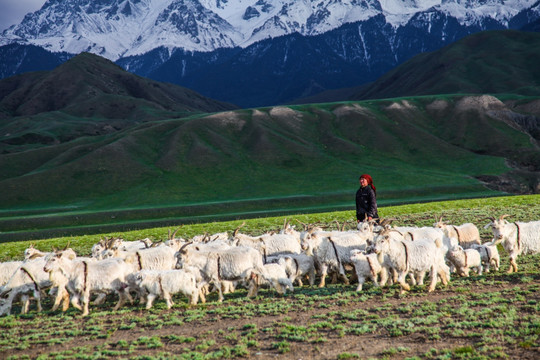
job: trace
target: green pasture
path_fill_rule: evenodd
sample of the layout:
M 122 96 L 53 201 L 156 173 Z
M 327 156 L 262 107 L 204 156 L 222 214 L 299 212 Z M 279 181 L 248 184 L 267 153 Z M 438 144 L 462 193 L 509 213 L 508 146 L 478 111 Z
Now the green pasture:
M 355 291 L 356 285 L 331 284 L 324 288 L 304 286 L 285 296 L 279 296 L 272 290 L 262 289 L 255 299 L 246 298 L 246 289 L 241 288 L 225 296 L 224 303 L 218 303 L 214 294 L 209 295 L 207 303 L 188 306 L 183 296 L 175 296 L 175 305 L 168 311 L 163 300 L 158 299 L 151 310 L 145 311 L 142 304 L 127 305 L 117 311 L 112 310 L 116 299 L 110 298 L 102 305 L 92 305 L 89 316 L 81 319 L 79 310 L 71 308 L 64 312 L 50 310 L 51 299 L 44 300 L 44 311 L 38 314 L 33 307 L 27 315 L 17 314 L 18 304 L 14 308 L 14 314 L 0 318 L 0 351 L 5 359 L 201 359 L 301 358 L 326 359 L 475 359 L 482 360 L 493 359 L 534 358 L 540 348 L 539 255 L 523 255 L 518 258 L 519 272 L 507 275 L 508 255 L 501 247 L 501 270 L 465 278 L 453 276 L 448 286 L 438 285 L 435 292 L 428 294 L 425 286 L 413 286 L 410 292 L 400 296 L 398 284 L 379 289 L 368 282 L 361 293 Z M 166 239 L 169 231 L 178 230 L 177 235 L 187 238 L 197 234 L 232 231 L 243 223 L 242 232 L 253 234 L 279 229 L 286 219 L 300 227 L 302 223 L 316 223 L 334 226 L 347 221 L 350 227 L 354 225 L 354 212 L 341 211 L 186 224 L 181 227 L 161 227 L 129 231 L 4 243 L 0 260 L 20 259 L 25 248 L 31 244 L 42 250 L 69 245 L 80 255 L 88 255 L 93 243 L 106 236 L 120 236 L 127 240 L 149 237 L 155 240 Z M 540 195 L 495 197 L 422 203 L 380 207 L 381 217 L 393 219 L 396 225 L 431 226 L 440 215 L 448 223 L 474 222 L 479 228 L 484 241 L 490 240 L 490 232 L 483 228 L 489 217 L 509 214 L 508 221 L 528 221 L 540 219 Z

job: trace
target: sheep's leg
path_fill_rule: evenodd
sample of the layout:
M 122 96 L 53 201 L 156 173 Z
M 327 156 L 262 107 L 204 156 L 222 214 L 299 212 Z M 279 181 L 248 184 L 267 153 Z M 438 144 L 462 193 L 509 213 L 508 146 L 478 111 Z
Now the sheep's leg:
M 426 272 L 423 271 L 418 273 L 418 285 L 424 285 L 424 283 Z
M 383 287 L 387 284 L 388 278 L 388 271 L 386 267 L 382 267 L 380 275 L 380 286 Z
M 477 266 L 477 273 L 480 277 L 483 273 L 483 267 L 481 264 L 478 268 Z
M 171 294 L 165 291 L 164 290 L 163 297 L 166 302 L 167 309 L 171 309 L 174 304 L 173 300 L 172 299 Z
M 200 299 L 202 304 L 206 303 L 206 299 L 205 295 L 206 291 L 205 292 L 206 287 L 206 284 L 200 284 L 198 287 L 198 295 Z
M 52 309 L 52 311 L 56 311 L 58 308 L 61 302 L 65 303 L 65 297 L 66 291 L 64 286 L 58 286 L 56 292 L 56 294 Z M 68 300 L 69 302 L 69 297 Z
M 62 305 L 62 311 L 64 312 L 68 310 L 70 301 L 70 296 L 68 292 L 64 289 Z
M 99 293 L 97 297 L 94 301 L 95 306 L 96 305 L 100 305 L 104 303 L 107 295 L 106 293 Z
M 249 297 L 256 297 L 258 292 L 258 280 L 257 282 L 258 277 L 256 274 L 255 276 L 251 278 L 249 287 L 248 296 Z
M 158 295 L 156 295 L 152 293 L 148 293 L 146 297 L 146 303 L 145 307 L 147 310 L 151 308 L 152 308 L 153 302 L 157 296 Z
M 448 285 L 449 281 L 449 280 L 446 273 L 443 269 L 439 269 L 438 271 L 438 275 L 441 279 L 441 280 L 444 285 Z
M 321 273 L 321 279 L 319 284 L 319 288 L 325 287 L 325 279 L 327 275 L 328 267 L 326 264 L 322 264 L 321 267 L 320 271 Z
M 349 285 L 350 283 L 348 278 L 345 272 L 344 266 L 340 265 L 339 270 L 339 277 L 341 278 L 345 285 Z
M 430 285 L 428 289 L 428 292 L 433 292 L 435 289 L 437 284 L 438 278 L 438 270 L 436 266 L 434 266 L 431 268 L 430 275 Z
M 122 290 L 119 290 L 117 291 L 119 298 L 118 302 L 114 308 L 115 311 L 122 307 L 126 302 L 128 298 L 127 295 L 126 291 Z
M 398 274 L 397 282 L 401 285 L 402 290 L 409 291 L 410 289 L 409 283 L 408 285 L 405 280 L 407 274 L 406 272 L 402 272 Z
M 374 276 L 370 276 L 371 279 L 374 285 L 374 287 L 378 287 L 380 286 L 378 280 L 378 276 L 376 273 Z
M 215 288 L 217 289 L 218 293 L 218 302 L 223 302 L 224 298 L 220 282 L 218 281 L 216 281 L 213 283 Z M 248 298 L 250 295 L 251 288 L 248 292 Z
M 34 291 L 34 295 L 37 305 L 37 310 L 38 312 L 42 312 L 41 295 L 40 291 Z
M 89 292 L 85 292 L 81 298 L 81 300 L 83 307 L 83 311 L 82 316 L 87 316 L 89 313 L 89 308 L 90 296 Z
M 364 280 L 365 282 L 365 278 L 361 276 L 358 276 L 358 285 L 356 289 L 357 293 L 358 292 L 362 291 Z
M 275 290 L 280 294 L 285 294 L 286 290 L 282 287 L 278 280 L 272 280 L 271 283 Z
M 22 302 L 21 309 L 21 314 L 25 314 L 28 313 L 29 310 L 30 298 L 28 295 L 24 294 L 22 295 L 21 296 L 21 304 Z
M 80 295 L 75 293 L 71 300 L 72 306 L 81 311 L 83 311 L 83 309 L 80 304 L 79 302 L 80 298 Z
M 510 260 L 510 264 L 511 266 L 508 272 L 508 273 L 517 272 L 518 272 L 518 268 L 517 264 L 516 259 L 515 257 L 511 257 Z
M 189 297 L 189 304 L 194 305 L 196 305 L 198 301 L 199 296 L 199 292 L 201 292 L 197 289 L 193 291 Z
M 309 273 L 308 275 L 308 279 L 310 286 L 313 286 L 315 282 L 315 276 L 316 278 L 315 270 L 316 269 L 312 268 Z

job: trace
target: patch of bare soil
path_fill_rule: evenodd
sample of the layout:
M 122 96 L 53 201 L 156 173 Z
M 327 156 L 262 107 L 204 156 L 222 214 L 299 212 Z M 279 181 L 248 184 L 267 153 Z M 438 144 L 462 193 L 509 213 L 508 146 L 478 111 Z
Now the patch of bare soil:
M 286 340 L 288 348 L 284 350 L 275 345 L 280 342 L 279 333 L 283 324 L 306 327 L 317 322 L 328 321 L 334 325 L 368 323 L 369 316 L 343 318 L 348 314 L 354 314 L 361 309 L 377 318 L 395 318 L 396 322 L 417 321 L 418 315 L 413 312 L 401 312 L 397 310 L 411 303 L 420 304 L 430 303 L 439 304 L 449 304 L 458 308 L 462 306 L 460 298 L 472 296 L 477 299 L 484 294 L 499 293 L 508 295 L 508 302 L 514 302 L 510 290 L 514 294 L 522 289 L 526 292 L 533 285 L 540 286 L 540 278 L 536 276 L 532 282 L 523 283 L 513 278 L 490 285 L 472 283 L 466 290 L 460 287 L 452 288 L 438 288 L 434 293 L 427 293 L 425 287 L 419 287 L 404 295 L 400 295 L 394 290 L 387 288 L 365 300 L 358 301 L 362 293 L 348 301 L 341 301 L 338 291 L 323 303 L 318 303 L 317 295 L 313 295 L 315 305 L 297 308 L 299 299 L 310 295 L 304 291 L 305 287 L 293 294 L 282 297 L 269 292 L 262 296 L 275 296 L 275 301 L 285 301 L 292 309 L 279 314 L 229 317 L 222 312 L 212 310 L 226 309 L 232 305 L 225 302 L 221 304 L 214 302 L 192 308 L 202 307 L 208 312 L 203 318 L 177 325 L 150 328 L 143 321 L 131 330 L 118 330 L 118 324 L 125 320 L 126 314 L 108 316 L 98 321 L 103 332 L 108 335 L 103 339 L 91 339 L 81 336 L 67 342 L 35 345 L 25 349 L 4 351 L 1 357 L 5 359 L 11 356 L 36 358 L 42 355 L 65 352 L 71 349 L 83 347 L 91 352 L 105 349 L 116 350 L 115 345 L 124 342 L 132 344 L 142 337 L 159 337 L 164 345 L 157 348 L 139 347 L 127 357 L 150 356 L 156 357 L 160 354 L 169 354 L 166 358 L 183 354 L 188 350 L 201 352 L 216 351 L 225 347 L 233 348 L 239 341 L 233 333 L 257 329 L 252 339 L 256 341 L 256 346 L 248 348 L 248 353 L 238 357 L 249 359 L 335 359 L 349 353 L 362 359 L 383 358 L 401 359 L 413 357 L 426 358 L 425 353 L 479 346 L 480 337 L 467 334 L 445 335 L 436 340 L 430 339 L 429 335 L 421 331 L 400 335 L 392 334 L 388 326 L 377 326 L 374 331 L 361 334 L 355 334 L 328 329 L 320 329 L 318 334 L 324 337 L 324 342 Z M 535 346 L 522 346 L 501 342 L 502 351 L 517 359 L 531 360 L 540 358 L 538 341 Z M 82 329 L 96 325 L 96 319 L 92 317 L 83 318 L 73 312 Z M 150 312 L 154 318 L 161 318 L 179 311 L 177 307 L 170 310 L 154 309 Z M 195 338 L 193 344 L 167 340 L 171 335 Z M 150 313 L 138 306 L 129 316 L 141 319 Z M 517 318 L 530 316 L 526 306 L 513 305 L 519 311 L 524 311 Z M 477 334 L 488 330 L 488 326 L 471 329 Z M 251 301 L 260 304 L 268 302 L 268 298 L 258 298 Z M 537 295 L 535 299 L 522 299 L 524 305 L 530 300 L 539 301 Z M 208 350 L 200 347 L 205 342 L 210 344 Z M 179 316 L 186 315 L 190 309 L 184 309 Z M 310 289 L 311 294 L 317 294 L 317 289 Z M 32 325 L 26 331 L 36 331 Z M 480 312 L 485 305 L 477 305 Z M 237 294 L 227 294 L 228 299 Z M 43 314 L 42 316 L 56 316 L 53 314 Z M 401 351 L 392 351 L 392 349 L 406 349 Z M 382 297 L 390 292 L 391 296 Z M 58 324 L 60 330 L 63 324 Z

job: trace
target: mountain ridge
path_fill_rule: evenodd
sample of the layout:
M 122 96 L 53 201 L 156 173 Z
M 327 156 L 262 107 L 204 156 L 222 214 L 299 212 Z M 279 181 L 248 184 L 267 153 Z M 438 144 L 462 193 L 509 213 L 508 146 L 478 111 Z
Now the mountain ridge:
M 442 94 L 465 94 L 484 93 L 498 94 L 509 93 L 525 95 L 540 95 L 540 69 L 536 64 L 535 58 L 540 56 L 540 33 L 505 30 L 483 32 L 471 35 L 441 49 L 428 53 L 418 55 L 393 69 L 360 91 L 349 97 L 350 100 L 391 98 L 405 96 L 416 96 Z M 501 47 L 506 50 L 501 52 Z
M 532 24 L 540 18 L 540 2 L 507 0 L 479 1 L 423 1 L 407 2 L 409 8 L 397 8 L 398 1 L 330 1 L 325 0 L 304 2 L 281 1 L 270 11 L 262 11 L 268 2 L 261 0 L 239 0 L 226 2 L 186 0 L 175 0 L 172 8 L 167 8 L 172 0 L 161 1 L 155 15 L 168 9 L 159 25 L 139 19 L 136 26 L 144 28 L 146 32 L 140 36 L 116 26 L 127 16 L 133 20 L 140 16 L 132 0 L 116 0 L 111 3 L 96 3 L 85 0 L 71 0 L 70 4 L 82 3 L 91 14 L 83 18 L 92 26 L 101 25 L 97 30 L 68 26 L 66 36 L 59 32 L 57 37 L 47 36 L 70 22 L 70 16 L 59 13 L 50 18 L 41 15 L 29 16 L 23 23 L 29 27 L 27 37 L 23 26 L 10 29 L 11 33 L 21 31 L 15 38 L 8 32 L 3 33 L 0 43 L 12 45 L 0 46 L 0 58 L 6 59 L 0 68 L 0 76 L 7 77 L 32 68 L 19 65 L 34 62 L 41 70 L 40 55 L 27 49 L 33 42 L 45 49 L 64 52 L 56 55 L 48 51 L 47 56 L 64 58 L 69 46 L 75 46 L 74 53 L 80 50 L 91 51 L 105 57 L 113 58 L 126 70 L 155 80 L 171 82 L 194 90 L 206 96 L 243 107 L 252 107 L 283 104 L 327 90 L 358 86 L 373 81 L 391 69 L 419 53 L 433 51 L 473 33 L 487 30 L 516 29 Z M 228 20 L 229 26 L 238 21 L 247 22 L 268 20 L 282 30 L 261 30 L 256 41 L 240 43 L 231 40 L 233 36 L 229 27 L 215 37 L 209 27 L 219 28 L 219 22 Z M 110 39 L 112 46 L 128 35 L 148 44 L 144 51 L 126 52 L 124 47 L 112 56 L 105 42 Z M 245 7 L 257 4 L 259 18 L 251 17 L 255 12 L 243 19 L 241 14 L 231 12 L 235 4 Z M 348 7 L 365 6 L 375 9 L 378 5 L 383 10 L 355 17 Z M 333 17 L 340 18 L 324 31 L 309 32 L 308 19 L 312 27 Z M 151 0 L 137 0 L 137 6 L 149 6 Z M 132 12 L 127 15 L 120 13 L 128 3 Z M 100 38 L 91 41 L 84 39 L 89 34 L 95 34 Z M 176 31 L 188 37 L 172 40 Z M 60 2 L 50 2 L 48 7 L 59 6 Z M 171 27 L 161 35 L 164 25 Z M 92 22 L 95 16 L 101 20 Z M 186 6 L 183 12 L 177 9 Z M 306 11 L 298 10 L 307 6 Z M 159 41 L 154 35 L 166 42 Z

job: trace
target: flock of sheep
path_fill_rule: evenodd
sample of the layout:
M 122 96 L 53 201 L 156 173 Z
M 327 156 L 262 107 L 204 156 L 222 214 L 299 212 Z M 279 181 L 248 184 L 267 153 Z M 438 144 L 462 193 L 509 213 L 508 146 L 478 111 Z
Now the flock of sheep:
M 168 309 L 174 305 L 172 298 L 174 294 L 184 294 L 190 304 L 206 301 L 206 295 L 217 290 L 219 302 L 223 301 L 224 295 L 243 285 L 248 289 L 248 296 L 256 296 L 260 286 L 269 286 L 281 294 L 294 290 L 293 283 L 302 286 L 306 279 L 312 287 L 319 277 L 318 287 L 325 287 L 327 275 L 331 275 L 347 284 L 351 281 L 358 282 L 357 291 L 361 291 L 365 280 L 371 280 L 375 287 L 398 283 L 402 292 L 409 290 L 411 284 L 423 285 L 425 276 L 430 276 L 429 291 L 433 291 L 439 280 L 444 284 L 448 283 L 451 273 L 467 277 L 472 269 L 478 274 L 499 268 L 500 260 L 497 245 L 501 244 L 510 257 L 509 272 L 518 271 L 516 259 L 521 254 L 540 252 L 540 221 L 524 222 L 508 222 L 503 214 L 499 219 L 494 218 L 484 227 L 492 229 L 493 241 L 482 244 L 478 229 L 475 224 L 449 225 L 440 219 L 431 227 L 392 227 L 389 220 L 359 222 L 356 229 L 345 231 L 344 226 L 332 231 L 313 225 L 304 225 L 302 230 L 298 231 L 286 221 L 280 232 L 252 236 L 241 233 L 238 227 L 232 234 L 222 233 L 194 237 L 188 241 L 170 233 L 167 241 L 156 243 L 146 239 L 128 242 L 118 238 L 104 239 L 94 245 L 90 257 L 80 257 L 70 248 L 44 253 L 32 247 L 25 250 L 25 260 L 0 263 L 0 315 L 10 314 L 12 306 L 18 300 L 21 304 L 21 313 L 28 312 L 31 300 L 36 300 L 38 312 L 42 310 L 41 299 L 46 289 L 50 289 L 48 294 L 54 297 L 53 312 L 60 306 L 66 311 L 70 304 L 87 316 L 91 297 L 96 305 L 104 302 L 107 295 L 113 293 L 118 296 L 117 309 L 136 297 L 149 309 L 157 297 L 165 299 Z

